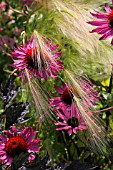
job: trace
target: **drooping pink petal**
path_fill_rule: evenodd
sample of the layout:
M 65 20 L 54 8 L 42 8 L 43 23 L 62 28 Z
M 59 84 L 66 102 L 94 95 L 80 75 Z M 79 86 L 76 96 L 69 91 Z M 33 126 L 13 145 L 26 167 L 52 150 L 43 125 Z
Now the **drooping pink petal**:
M 107 24 L 106 26 L 98 27 L 97 28 L 92 30 L 91 33 L 97 32 L 99 34 L 103 34 L 110 30 L 111 29 Z
M 2 154 L 2 156 L 0 155 L 1 156 L 0 159 L 2 161 L 6 160 L 7 156 L 6 154 Z
M 28 143 L 30 143 L 32 140 L 35 134 L 34 133 L 34 132 L 33 128 L 29 127 L 25 128 L 19 135 L 21 137 Z
M 5 143 L 1 143 L 0 146 L 0 151 L 2 151 L 5 147 L 5 145 L 6 141 Z
M 12 130 L 14 133 L 14 135 L 17 135 L 17 130 L 16 126 L 12 126 Z
M 67 130 L 73 128 L 70 126 L 66 126 L 58 128 L 55 130 Z
M 76 113 L 75 105 L 76 104 L 72 103 L 71 108 L 71 117 L 74 117 Z
M 72 129 L 71 127 L 68 131 L 69 136 L 72 135 Z
M 77 128 L 76 127 L 74 128 L 73 129 L 74 134 L 77 134 Z
M 1 134 L 0 135 L 0 140 L 1 142 L 6 143 L 7 139 L 6 137 Z
M 108 15 L 109 14 L 99 13 L 101 12 L 94 13 L 90 12 L 92 16 L 93 16 L 99 19 L 104 19 L 102 18 L 107 19 Z
M 56 50 L 59 45 L 60 44 L 56 44 L 52 46 L 51 47 L 52 52 L 53 51 Z M 49 45 L 49 44 L 48 43 L 48 45 Z
M 40 140 L 40 138 L 39 138 L 35 140 L 34 140 L 29 144 L 28 149 L 30 152 L 39 152 L 40 150 L 39 144 Z
M 67 110 L 65 108 L 63 111 L 66 117 L 65 121 L 66 120 L 68 120 L 71 116 Z
M 64 89 L 56 85 L 54 86 L 56 90 L 59 94 L 63 94 Z
M 7 163 L 4 165 L 8 166 L 11 165 L 11 164 L 13 160 L 13 158 L 9 156 L 7 158 Z
M 59 112 L 58 111 L 57 116 L 63 120 L 66 120 L 67 119 L 64 115 Z
M 62 122 L 56 122 L 53 124 L 63 126 L 68 125 L 66 123 Z
M 111 30 L 107 32 L 98 40 L 105 40 L 111 37 L 112 35 L 113 37 L 113 30 Z
M 96 26 L 108 25 L 107 24 L 109 23 L 106 21 L 101 21 L 103 20 L 99 21 L 90 21 L 86 23 Z
M 96 32 L 99 34 L 106 34 L 109 30 L 110 32 L 111 28 L 107 27 L 103 29 L 102 29 L 99 31 Z
M 5 155 L 7 153 L 3 150 L 0 150 L 0 158 L 1 156 L 1 155 Z
M 87 128 L 87 126 L 86 125 L 82 126 L 84 125 L 79 125 L 79 129 L 82 130 L 88 129 Z
M 58 58 L 60 57 L 62 53 L 61 54 L 61 50 L 57 51 L 57 52 L 53 54 L 53 57 Z M 60 64 L 60 63 L 59 62 L 59 64 Z
M 105 3 L 104 7 L 106 11 L 106 12 L 110 13 L 112 11 L 108 5 L 106 4 Z
M 31 154 L 28 158 L 28 161 L 31 162 L 35 159 L 35 155 Z

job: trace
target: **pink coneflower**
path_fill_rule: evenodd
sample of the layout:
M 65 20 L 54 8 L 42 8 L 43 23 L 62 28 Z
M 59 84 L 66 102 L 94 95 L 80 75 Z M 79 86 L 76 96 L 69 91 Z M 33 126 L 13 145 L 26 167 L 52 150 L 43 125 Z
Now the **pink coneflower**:
M 46 81 L 48 77 L 48 76 L 53 77 L 57 77 L 57 74 L 59 74 L 59 70 L 61 70 L 65 67 L 62 66 L 62 63 L 59 59 L 58 61 L 59 56 L 60 58 L 61 52 L 60 50 L 54 52 L 54 50 L 56 50 L 59 45 L 58 44 L 52 45 L 50 40 L 48 39 L 43 38 L 39 38 L 37 41 L 36 38 L 32 37 L 30 41 L 26 42 L 26 45 L 22 45 L 17 48 L 14 49 L 14 52 L 12 52 L 13 59 L 14 63 L 12 66 L 21 71 L 20 74 L 22 77 L 23 81 L 26 81 L 26 76 L 25 69 L 27 69 L 29 74 L 29 77 L 32 78 L 36 75 L 40 81 L 41 78 L 44 78 Z
M 69 109 L 70 111 L 73 100 L 73 96 L 71 92 L 69 90 L 65 83 L 62 83 L 63 87 L 62 88 L 58 86 L 55 85 L 55 88 L 56 90 L 59 94 L 59 96 L 54 98 L 51 98 L 50 100 L 50 104 L 53 108 L 54 106 L 56 110 L 62 109 L 63 110 Z
M 90 14 L 99 20 L 91 21 L 88 22 L 88 23 L 94 26 L 97 26 L 97 28 L 92 30 L 91 33 L 97 32 L 98 34 L 102 34 L 102 38 L 101 36 L 100 40 L 105 40 L 113 36 L 113 10 L 111 9 L 110 8 L 110 7 L 105 4 L 105 5 L 104 7 L 107 13 L 105 13 L 99 12 L 95 10 L 95 13 L 90 12 L 92 13 Z M 111 44 L 113 45 L 113 40 L 112 38 Z M 112 3 L 113 5 L 113 2 Z
M 58 111 L 57 115 L 60 119 L 60 121 L 56 122 L 55 121 L 55 125 L 60 126 L 55 130 L 67 130 L 69 135 L 72 135 L 72 133 L 77 134 L 77 131 L 80 130 L 86 130 L 87 128 L 87 126 L 85 122 L 79 113 L 79 111 L 76 105 L 76 107 L 75 107 L 72 103 L 73 111 L 71 115 L 71 112 L 70 112 L 66 110 L 64 112 L 60 111 L 62 110 Z
M 7 164 L 7 166 L 11 164 L 15 156 L 16 156 L 23 152 L 31 152 L 29 153 L 39 152 L 40 148 L 39 146 L 40 138 L 34 139 L 34 138 L 37 133 L 37 131 L 34 131 L 33 128 L 29 127 L 24 128 L 20 133 L 16 131 L 18 130 L 17 129 L 14 125 L 12 128 L 12 133 L 10 130 L 6 130 L 4 134 L 0 134 L 0 161 L 1 163 L 5 163 L 6 166 Z
M 83 80 L 79 80 L 78 82 L 81 90 L 81 92 L 76 89 L 76 87 L 72 85 L 68 86 L 64 83 L 63 82 L 63 86 L 62 88 L 55 85 L 55 88 L 58 93 L 59 93 L 59 97 L 51 98 L 50 101 L 50 105 L 56 109 L 54 110 L 60 110 L 58 109 L 66 110 L 70 110 L 72 115 L 74 114 L 73 105 L 75 105 L 74 102 L 73 97 L 75 96 L 80 100 L 83 105 L 85 105 L 85 109 L 87 106 L 87 108 L 93 106 L 91 105 L 95 104 L 96 100 L 98 100 L 98 95 L 97 97 L 98 92 L 94 91 L 93 86 L 94 85 L 90 82 L 87 82 Z M 82 98 L 80 97 L 83 95 L 84 95 L 84 98 Z M 80 93 L 81 93 L 83 94 L 81 95 Z M 87 97 L 86 95 L 87 93 Z M 83 103 L 82 101 L 83 99 Z

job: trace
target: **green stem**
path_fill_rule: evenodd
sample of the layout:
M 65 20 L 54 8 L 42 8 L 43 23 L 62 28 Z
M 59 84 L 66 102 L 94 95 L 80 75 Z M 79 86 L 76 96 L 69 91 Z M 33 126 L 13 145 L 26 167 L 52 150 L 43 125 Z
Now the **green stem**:
M 67 140 L 66 142 L 65 132 L 62 132 L 62 138 L 64 145 L 66 148 L 68 155 L 67 154 L 67 159 L 72 160 L 72 156 L 71 155 L 69 146 Z
M 95 113 L 99 113 L 106 112 L 112 110 L 113 110 L 113 106 L 106 108 L 99 110 L 93 112 Z

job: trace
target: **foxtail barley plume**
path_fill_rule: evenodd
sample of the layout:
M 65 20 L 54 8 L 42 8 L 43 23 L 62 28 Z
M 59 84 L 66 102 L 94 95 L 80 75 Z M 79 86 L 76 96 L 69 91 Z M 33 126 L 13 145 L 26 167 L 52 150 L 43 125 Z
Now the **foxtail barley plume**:
M 40 81 L 31 80 L 27 69 L 25 71 L 28 82 L 28 83 L 30 90 L 31 93 L 33 97 L 35 104 L 37 112 L 41 117 L 48 119 L 48 118 L 53 119 L 54 119 L 54 112 L 49 106 L 48 94 L 46 92 L 42 87 L 42 85 L 38 82 Z
M 95 106 L 95 102 L 98 98 L 97 94 L 98 94 L 93 88 L 93 84 L 85 77 L 80 77 L 73 75 L 73 73 L 67 70 L 65 70 L 65 79 L 69 88 L 71 84 L 72 87 L 74 87 L 70 89 L 70 93 L 72 93 L 73 97 L 73 101 L 78 108 L 79 111 L 77 112 L 82 116 L 88 127 L 88 130 L 86 131 L 88 135 L 88 140 L 87 142 L 90 146 L 92 148 L 95 150 L 100 152 L 103 153 L 103 148 L 107 146 L 108 146 L 109 140 L 107 136 L 106 137 L 105 125 L 101 118 L 94 112 L 96 111 Z
M 112 51 L 112 47 L 111 47 L 105 42 L 100 41 L 98 40 L 98 36 L 94 34 L 92 35 L 91 36 L 90 32 L 92 28 L 87 22 L 91 20 L 91 17 L 90 12 L 92 8 L 89 4 L 84 4 L 80 3 L 77 1 L 71 1 L 67 2 L 62 0 L 54 0 L 53 3 L 57 12 L 57 14 L 55 18 L 56 25 L 63 35 L 73 42 L 74 47 L 77 52 L 73 58 L 71 57 L 67 57 L 67 62 L 70 63 L 74 63 L 74 69 L 72 66 L 72 70 L 75 70 L 76 72 L 88 74 L 90 75 L 89 70 L 90 69 L 92 69 L 92 75 L 96 74 L 95 78 L 97 79 L 101 79 L 101 75 L 104 79 L 106 78 L 110 75 L 111 71 L 111 63 L 113 63 Z M 79 60 L 81 62 L 76 62 Z

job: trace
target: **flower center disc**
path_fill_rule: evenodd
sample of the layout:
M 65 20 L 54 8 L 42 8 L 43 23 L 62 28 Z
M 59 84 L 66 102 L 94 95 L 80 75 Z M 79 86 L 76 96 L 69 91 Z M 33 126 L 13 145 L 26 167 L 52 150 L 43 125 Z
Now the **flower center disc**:
M 109 23 L 112 28 L 113 26 L 113 10 L 109 13 L 108 17 Z
M 62 95 L 62 99 L 66 104 L 71 105 L 72 104 L 73 94 L 71 92 L 68 88 L 66 88 L 63 93 Z
M 67 104 L 71 105 L 72 104 L 72 100 L 73 100 L 73 94 L 76 95 L 76 97 L 80 98 L 79 94 L 78 94 L 78 92 L 75 87 L 71 86 L 69 88 L 67 88 L 64 91 L 62 95 L 62 100 Z M 74 93 L 72 94 L 72 93 Z
M 38 69 L 40 65 L 41 69 L 42 68 L 46 67 L 47 62 L 49 62 L 50 61 L 49 56 L 49 54 L 46 54 L 48 53 L 43 51 L 43 54 L 39 53 L 38 55 L 37 48 L 35 47 L 30 49 L 29 49 L 26 54 L 26 61 L 29 67 L 30 65 L 31 68 Z M 39 54 L 39 58 L 38 56 Z
M 78 127 L 79 123 L 77 118 L 73 117 L 69 119 L 67 123 L 69 123 L 67 124 L 73 128 Z
M 38 63 L 35 61 L 37 61 L 36 58 L 37 53 L 36 55 L 37 51 L 36 53 L 36 48 L 32 48 L 28 50 L 26 54 L 26 59 L 28 66 L 30 66 L 32 68 L 38 68 Z
M 6 143 L 5 148 L 7 154 L 14 157 L 14 156 L 18 155 L 23 152 L 27 151 L 27 144 L 22 137 L 17 136 L 13 136 L 15 137 L 11 137 Z

